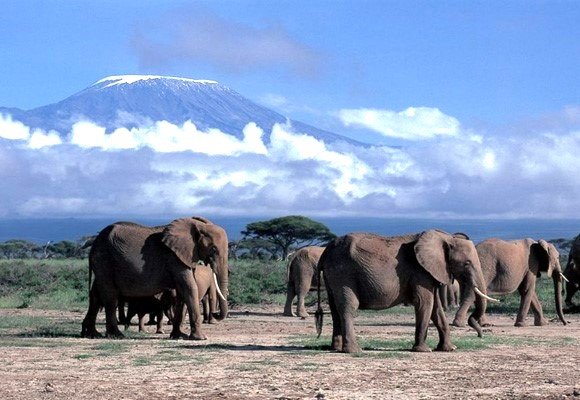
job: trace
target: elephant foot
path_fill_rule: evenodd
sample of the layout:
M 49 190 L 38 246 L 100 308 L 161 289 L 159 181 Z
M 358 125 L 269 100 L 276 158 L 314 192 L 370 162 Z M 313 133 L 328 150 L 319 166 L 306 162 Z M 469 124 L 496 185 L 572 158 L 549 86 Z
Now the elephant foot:
M 170 339 L 178 340 L 181 339 L 187 339 L 188 337 L 186 334 L 180 331 L 174 332 L 176 331 L 172 331 L 170 335 Z
M 451 325 L 457 327 L 465 327 L 466 325 L 466 320 L 454 319 Z
M 89 329 L 83 327 L 82 331 L 81 332 L 81 338 L 85 338 L 92 339 L 101 338 L 104 336 L 94 328 Z
M 362 352 L 362 349 L 355 343 L 350 343 L 352 344 L 347 344 L 343 345 L 342 352 L 347 353 L 358 353 Z
M 428 347 L 426 343 L 422 343 L 420 344 L 414 345 L 411 350 L 411 351 L 416 352 L 431 352 L 432 350 Z
M 156 329 L 156 334 L 164 334 L 165 333 L 162 329 L 158 329 L 157 331 Z
M 117 330 L 112 332 L 107 332 L 106 337 L 110 339 L 122 339 L 125 337 L 123 333 L 121 331 Z
M 456 350 L 457 348 L 456 346 L 451 344 L 452 343 L 446 343 L 442 344 L 439 344 L 435 350 L 435 351 L 450 352 Z
M 303 319 L 304 319 L 310 316 L 310 314 L 306 312 L 302 312 L 304 313 L 298 313 L 298 317 L 302 318 Z
M 534 321 L 534 325 L 537 326 L 544 326 L 549 324 L 549 323 L 546 319 L 542 318 L 543 319 L 535 320 Z
M 192 333 L 186 338 L 189 340 L 207 340 L 207 337 L 202 333 L 195 333 L 197 334 Z
M 343 345 L 343 343 L 342 336 L 334 336 L 332 341 L 331 348 L 336 351 L 342 351 Z
M 523 327 L 527 326 L 527 323 L 524 321 L 516 321 L 514 325 L 514 326 L 519 327 Z

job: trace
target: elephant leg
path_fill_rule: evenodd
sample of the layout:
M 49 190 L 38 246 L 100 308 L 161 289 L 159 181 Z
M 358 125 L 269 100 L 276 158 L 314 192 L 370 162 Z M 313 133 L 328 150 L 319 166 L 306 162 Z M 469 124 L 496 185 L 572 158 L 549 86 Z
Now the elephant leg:
M 529 273 L 523 281 L 518 288 L 521 298 L 520 305 L 516 319 L 516 321 L 514 325 L 519 327 L 526 326 L 526 322 L 525 321 L 531 305 L 532 299 L 535 294 L 535 280 L 532 285 L 530 281 Z
M 118 305 L 118 318 L 119 324 L 127 325 L 128 324 L 127 317 L 125 311 L 125 306 L 126 302 L 123 300 L 119 300 Z
M 138 328 L 139 332 L 144 332 L 145 330 L 145 319 L 146 313 L 139 312 L 138 315 Z
M 96 320 L 99 310 L 102 305 L 99 298 L 95 285 L 91 289 L 89 293 L 89 307 L 86 315 L 82 323 L 81 337 L 86 338 L 97 338 L 102 336 L 96 329 Z
M 456 349 L 456 345 L 455 347 L 450 341 L 450 331 L 443 307 L 439 298 L 436 291 L 434 293 L 434 305 L 432 313 L 431 318 L 438 332 L 439 336 L 439 342 L 436 348 L 436 351 L 452 351 Z
M 342 329 L 340 317 L 337 310 L 332 290 L 328 287 L 327 291 L 329 307 L 330 308 L 333 325 L 333 329 L 332 338 L 331 348 L 336 351 L 342 351 L 343 344 Z
M 433 311 L 434 296 L 432 291 L 424 287 L 419 286 L 415 289 L 414 298 L 414 304 L 416 321 L 415 330 L 415 342 L 411 351 L 420 352 L 428 352 L 432 350 L 427 346 L 426 342 L 428 327 Z
M 296 295 L 296 292 L 294 287 L 294 283 L 290 280 L 289 279 L 287 286 L 287 294 L 286 301 L 283 314 L 285 316 L 296 316 L 296 315 L 292 310 L 292 304 L 294 299 Z
M 447 285 L 438 288 L 438 293 L 440 298 L 440 302 L 442 306 L 444 311 L 447 311 L 449 307 L 449 301 L 448 290 L 449 290 Z
M 164 332 L 162 328 L 163 312 L 161 305 L 156 313 L 157 322 L 156 320 L 156 334 L 163 334 Z
M 175 277 L 178 294 L 186 305 L 189 316 L 190 328 L 191 330 L 188 339 L 193 340 L 205 340 L 208 338 L 203 334 L 201 326 L 202 324 L 202 319 L 197 285 L 194 278 L 192 271 L 188 269 L 184 269 Z
M 466 326 L 467 320 L 467 315 L 470 307 L 474 304 L 475 300 L 475 293 L 472 291 L 466 291 L 462 286 L 461 291 L 461 300 L 460 305 L 455 315 L 454 319 L 452 323 L 453 326 L 462 327 Z
M 548 321 L 544 318 L 541 304 L 537 296 L 537 294 L 534 290 L 531 301 L 531 307 L 532 311 L 534 314 L 534 325 L 536 326 L 540 326 L 547 325 Z
M 184 318 L 185 310 L 185 305 L 179 295 L 173 307 L 174 311 L 172 322 L 173 324 L 173 328 L 169 338 L 176 339 L 184 338 L 188 337 L 181 331 L 181 325 Z
M 306 310 L 305 303 L 305 298 L 308 293 L 310 288 L 309 285 L 310 281 L 308 281 L 308 284 L 300 284 L 298 289 L 297 298 L 297 315 L 300 317 L 305 318 L 309 316 L 309 314 Z
M 106 318 L 106 336 L 112 338 L 123 338 L 124 336 L 118 327 L 117 314 L 117 309 L 118 304 L 116 295 L 110 295 L 104 302 Z
M 357 342 L 354 327 L 354 317 L 359 305 L 358 295 L 349 287 L 344 287 L 339 292 L 339 294 L 336 300 L 337 309 L 342 329 L 342 351 L 346 353 L 357 353 L 362 351 Z
M 571 281 L 566 283 L 566 293 L 565 302 L 566 306 L 571 307 L 575 305 L 572 301 L 572 299 L 574 295 L 578 290 L 578 288 L 577 284 Z

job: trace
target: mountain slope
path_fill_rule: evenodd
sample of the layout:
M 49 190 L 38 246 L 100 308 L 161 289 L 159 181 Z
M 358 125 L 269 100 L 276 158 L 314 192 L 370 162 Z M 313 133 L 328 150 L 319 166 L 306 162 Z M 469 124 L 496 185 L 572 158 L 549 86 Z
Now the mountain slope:
M 284 123 L 289 120 L 280 114 L 253 102 L 231 89 L 214 81 L 170 77 L 139 75 L 124 75 L 104 78 L 85 89 L 59 102 L 26 111 L 16 109 L 0 108 L 0 112 L 10 114 L 16 119 L 31 127 L 57 131 L 64 135 L 68 133 L 74 123 L 83 120 L 90 120 L 110 131 L 120 127 L 130 128 L 147 125 L 163 120 L 176 124 L 181 124 L 190 119 L 201 131 L 213 128 L 240 138 L 244 127 L 250 122 L 254 122 L 263 129 L 268 137 L 274 123 Z M 322 130 L 297 121 L 289 121 L 297 132 L 306 133 L 330 143 L 335 141 L 356 142 L 333 133 Z

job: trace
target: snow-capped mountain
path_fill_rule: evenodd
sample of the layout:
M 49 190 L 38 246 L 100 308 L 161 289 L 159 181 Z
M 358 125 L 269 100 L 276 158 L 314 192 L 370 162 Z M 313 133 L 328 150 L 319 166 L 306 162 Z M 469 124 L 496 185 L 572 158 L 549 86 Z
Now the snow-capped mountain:
M 85 89 L 59 102 L 26 111 L 13 108 L 0 108 L 0 113 L 9 114 L 15 119 L 32 128 L 39 128 L 46 131 L 55 130 L 63 135 L 67 134 L 76 122 L 88 120 L 106 128 L 109 132 L 120 127 L 132 128 L 149 125 L 157 121 L 167 121 L 174 124 L 181 124 L 190 120 L 201 130 L 213 128 L 240 138 L 244 127 L 250 122 L 254 122 L 268 134 L 275 123 L 284 123 L 289 120 L 283 115 L 255 103 L 229 88 L 214 81 L 161 76 L 139 75 L 123 75 L 104 78 Z M 296 132 L 305 133 L 328 142 L 344 141 L 354 143 L 353 141 L 342 136 L 313 127 L 298 121 L 290 121 Z

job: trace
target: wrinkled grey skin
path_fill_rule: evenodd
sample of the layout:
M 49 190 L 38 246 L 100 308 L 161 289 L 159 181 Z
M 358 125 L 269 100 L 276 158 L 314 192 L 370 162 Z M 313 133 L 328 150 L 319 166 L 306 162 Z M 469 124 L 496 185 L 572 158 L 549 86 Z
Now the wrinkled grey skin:
M 534 314 L 534 325 L 540 326 L 548 323 L 543 314 L 541 305 L 536 293 L 536 281 L 541 272 L 545 272 L 548 277 L 552 277 L 554 283 L 556 310 L 559 318 L 564 325 L 567 325 L 563 316 L 561 294 L 562 285 L 561 270 L 558 251 L 553 245 L 543 240 L 536 241 L 530 238 L 521 240 L 505 241 L 498 239 L 487 239 L 476 246 L 488 292 L 494 294 L 509 294 L 518 291 L 521 297 L 520 306 L 514 326 L 525 326 L 527 314 L 531 307 Z M 464 326 L 468 308 L 473 303 L 473 293 L 461 291 L 461 304 L 452 324 L 456 326 Z M 480 321 L 483 326 L 488 324 L 484 312 Z
M 565 305 L 574 309 L 575 305 L 571 300 L 580 287 L 580 234 L 575 239 L 571 247 L 566 267 L 564 271 L 564 276 L 569 280 L 566 284 L 566 292 Z
M 460 291 L 459 282 L 455 280 L 451 283 L 443 286 L 439 288 L 439 294 L 443 308 L 446 311 L 454 307 L 459 307 Z
M 178 219 L 165 226 L 148 227 L 128 222 L 121 222 L 110 225 L 101 231 L 93 243 L 89 257 L 89 275 L 94 272 L 94 281 L 89 294 L 89 308 L 83 321 L 81 336 L 90 338 L 102 336 L 96 329 L 96 319 L 99 309 L 104 305 L 106 316 L 106 333 L 108 337 L 124 337 L 118 328 L 116 309 L 120 297 L 142 297 L 151 296 L 168 289 L 175 289 L 182 309 L 184 303 L 188 308 L 191 333 L 187 338 L 194 340 L 206 340 L 201 328 L 201 317 L 198 291 L 194 275 L 195 270 L 199 261 L 210 265 L 216 274 L 222 293 L 227 297 L 228 289 L 228 242 L 226 233 L 222 228 L 201 217 Z M 173 324 L 171 338 L 180 338 L 185 336 L 180 329 L 182 313 L 178 312 Z M 227 301 L 220 301 L 221 311 L 226 315 L 228 310 Z
M 195 272 L 195 277 L 198 290 L 199 299 L 202 304 L 203 312 L 203 322 L 211 324 L 217 323 L 225 318 L 226 314 L 220 310 L 219 315 L 217 312 L 219 305 L 216 287 L 212 269 L 205 265 L 197 265 Z M 176 311 L 175 309 L 178 303 L 177 299 L 177 295 L 175 290 L 163 292 L 164 308 L 164 312 L 169 320 L 172 322 Z M 183 308 L 183 314 L 187 310 Z
M 288 266 L 287 277 L 287 297 L 283 315 L 290 316 L 308 317 L 304 302 L 306 296 L 311 288 L 316 288 L 318 284 L 316 272 L 317 265 L 321 255 L 325 247 L 313 246 L 308 246 L 296 251 L 291 260 Z M 297 306 L 296 315 L 292 310 L 292 304 L 295 297 L 297 297 Z
M 426 343 L 427 330 L 431 319 L 440 335 L 436 351 L 451 351 L 455 349 L 450 340 L 450 330 L 437 292 L 440 285 L 450 283 L 453 278 L 463 283 L 467 289 L 473 291 L 476 287 L 485 294 L 485 285 L 475 247 L 471 241 L 461 234 L 451 235 L 444 232 L 432 230 L 418 234 L 394 237 L 384 237 L 367 233 L 355 233 L 338 238 L 329 244 L 322 255 L 318 265 L 319 273 L 323 271 L 333 323 L 332 346 L 334 350 L 350 353 L 360 351 L 354 331 L 353 319 L 357 309 L 384 309 L 403 303 L 414 304 L 416 320 L 414 351 L 431 351 Z M 468 321 L 481 337 L 481 329 L 477 322 L 485 308 L 486 299 L 477 295 L 476 310 Z M 317 327 L 319 335 L 322 327 L 322 310 L 319 303 L 317 314 Z

